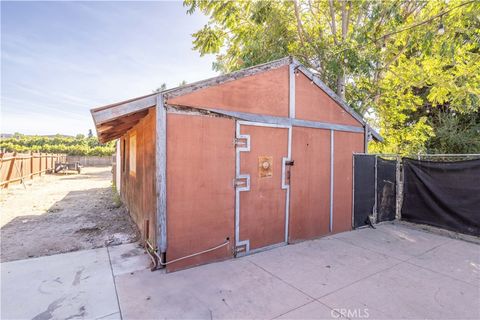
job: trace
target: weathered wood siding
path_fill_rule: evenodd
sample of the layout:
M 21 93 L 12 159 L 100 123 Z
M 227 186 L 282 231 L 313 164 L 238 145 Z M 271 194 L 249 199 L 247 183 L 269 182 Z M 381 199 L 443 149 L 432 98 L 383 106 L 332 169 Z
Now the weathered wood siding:
M 14 152 L 12 153 L 0 153 L 0 188 L 6 188 L 13 183 L 20 183 L 25 180 L 44 173 L 53 171 L 56 163 L 65 162 L 65 154 L 57 154 L 35 153 L 32 152 L 23 154 Z
M 228 258 L 233 256 L 232 249 L 234 242 L 234 202 L 235 194 L 233 183 L 235 172 L 235 151 L 233 141 L 235 130 L 235 121 L 231 119 L 193 115 L 167 113 L 167 245 L 166 262 L 208 249 L 223 243 L 228 240 L 230 244 L 217 250 L 167 265 L 167 270 L 172 271 L 209 262 Z
M 156 216 L 155 166 L 155 108 L 150 108 L 147 115 L 142 119 L 136 125 L 120 138 L 121 160 L 117 170 L 121 170 L 121 197 L 142 234 L 142 240 L 146 238 L 146 221 L 148 220 L 149 229 L 148 231 L 150 243 L 155 244 Z M 133 132 L 136 136 L 136 167 L 135 174 L 131 174 L 130 162 L 130 138 Z
M 338 131 L 334 133 L 334 171 L 333 218 L 333 233 L 347 231 L 352 229 L 352 216 L 353 178 L 353 153 L 357 153 L 364 152 L 364 138 L 363 134 L 358 133 L 340 132 Z
M 292 168 L 291 185 L 291 205 L 289 231 L 289 241 L 294 242 L 324 236 L 329 234 L 351 230 L 352 224 L 353 152 L 364 152 L 363 134 L 338 131 L 334 131 L 333 158 L 331 158 L 331 143 L 330 130 L 326 130 L 294 127 L 293 131 L 292 154 L 295 164 Z M 332 232 L 329 231 L 330 219 L 330 180 L 331 159 L 333 159 L 333 209 Z
M 329 203 L 330 195 L 330 130 L 308 128 L 294 127 L 292 134 L 292 158 L 296 163 L 291 169 L 291 191 L 290 212 L 289 235 L 289 242 L 294 242 L 317 237 L 329 234 L 330 207 Z
M 295 84 L 296 118 L 306 120 L 318 121 L 336 124 L 349 125 L 362 127 L 362 124 L 355 119 L 355 118 L 339 105 L 322 90 L 302 73 L 298 72 L 295 77 Z
M 267 246 L 285 242 L 286 206 L 286 190 L 281 188 L 282 184 L 282 159 L 288 156 L 288 129 L 270 127 L 242 125 L 240 131 L 241 135 L 245 134 L 250 136 L 250 152 L 240 152 L 240 168 L 241 174 L 250 174 L 250 191 L 240 192 L 240 240 L 249 239 L 250 250 L 260 249 Z M 259 173 L 259 160 L 266 156 L 272 158 L 270 176 L 262 177 Z
M 289 71 L 288 66 L 283 66 L 278 68 L 218 85 L 198 90 L 191 93 L 176 97 L 167 100 L 166 104 L 180 105 L 194 107 L 207 107 L 235 111 L 287 117 L 289 108 L 289 84 L 288 79 Z
M 294 127 L 292 135 L 292 159 L 296 162 L 292 168 L 289 231 L 289 241 L 294 242 L 318 237 L 351 229 L 352 213 L 352 164 L 354 152 L 364 152 L 364 133 L 357 133 L 334 131 L 333 158 L 331 152 L 331 131 L 319 129 Z M 333 100 L 322 90 L 301 73 L 297 73 L 295 77 L 295 95 L 296 119 L 310 120 L 362 127 L 360 123 Z M 330 207 L 331 159 L 333 159 L 333 183 L 332 230 L 330 233 Z

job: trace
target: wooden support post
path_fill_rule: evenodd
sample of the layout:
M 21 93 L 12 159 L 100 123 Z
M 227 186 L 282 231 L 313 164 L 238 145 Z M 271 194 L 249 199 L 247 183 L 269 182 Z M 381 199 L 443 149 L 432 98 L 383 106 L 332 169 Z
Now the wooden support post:
M 369 128 L 368 124 L 365 124 L 364 129 L 364 153 L 367 154 L 368 152 L 369 135 Z
M 395 215 L 395 219 L 397 220 L 401 220 L 401 211 L 403 196 L 403 182 L 402 173 L 403 171 L 401 165 L 402 167 L 401 159 L 403 159 L 399 156 L 397 156 L 396 159 L 396 200 Z
M 29 175 L 31 179 L 33 179 L 33 175 L 34 171 L 33 172 L 34 164 L 33 151 L 30 151 L 30 171 Z
M 375 157 L 374 169 L 375 169 L 374 175 L 375 179 L 374 192 L 374 202 L 373 215 L 373 219 L 372 223 L 376 224 L 377 223 L 378 211 L 378 201 L 377 203 L 378 197 L 378 192 L 377 188 L 378 184 L 378 157 L 376 154 Z
M 295 75 L 295 65 L 296 64 L 292 63 L 289 66 L 289 117 L 291 118 L 295 118 L 296 109 L 295 102 L 295 87 L 296 85 L 295 80 L 296 82 Z
M 24 167 L 24 163 L 25 159 L 22 155 L 20 165 L 20 174 L 21 182 L 24 183 L 24 179 L 26 176 Z
M 156 191 L 157 201 L 156 200 L 157 207 L 157 233 L 156 237 L 159 254 L 161 255 L 166 252 L 167 246 L 167 223 L 166 182 L 166 148 L 167 144 L 166 135 L 166 110 L 164 104 L 164 99 L 162 94 L 158 94 L 156 102 Z
M 330 200 L 329 221 L 329 232 L 333 232 L 334 207 L 334 156 L 335 154 L 334 149 L 335 151 L 334 145 L 335 147 L 334 138 L 334 130 L 330 130 L 330 197 L 329 202 Z
M 18 153 L 14 152 L 12 157 L 10 161 L 10 164 L 6 178 L 7 183 L 4 186 L 4 188 L 7 188 L 9 184 L 8 181 L 10 181 L 14 167 L 17 154 Z

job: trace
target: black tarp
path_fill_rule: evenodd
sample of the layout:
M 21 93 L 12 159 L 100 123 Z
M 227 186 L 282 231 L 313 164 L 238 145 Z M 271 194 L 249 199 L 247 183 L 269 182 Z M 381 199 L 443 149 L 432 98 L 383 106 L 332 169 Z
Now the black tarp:
M 375 155 L 370 155 L 356 154 L 354 157 L 354 219 L 354 228 L 366 225 L 366 222 L 369 215 L 372 214 L 375 202 Z
M 386 160 L 379 157 L 377 159 L 377 222 L 387 221 L 391 221 L 395 219 L 396 199 L 396 160 Z
M 441 162 L 421 161 L 403 158 L 404 170 L 404 196 L 402 208 L 402 219 L 411 222 L 430 225 L 461 233 L 480 236 L 480 160 L 471 160 L 452 162 Z

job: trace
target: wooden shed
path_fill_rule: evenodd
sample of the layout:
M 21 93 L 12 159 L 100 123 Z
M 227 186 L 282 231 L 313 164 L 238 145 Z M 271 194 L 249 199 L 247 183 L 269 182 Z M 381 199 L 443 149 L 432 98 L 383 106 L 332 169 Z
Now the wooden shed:
M 352 226 L 352 155 L 356 152 L 366 152 L 366 145 L 370 137 L 381 141 L 380 136 L 366 124 L 364 120 L 321 81 L 293 58 L 289 57 L 240 71 L 91 110 L 100 142 L 117 139 L 117 188 L 137 225 L 155 263 L 171 271 L 248 254 L 286 244 L 350 230 Z

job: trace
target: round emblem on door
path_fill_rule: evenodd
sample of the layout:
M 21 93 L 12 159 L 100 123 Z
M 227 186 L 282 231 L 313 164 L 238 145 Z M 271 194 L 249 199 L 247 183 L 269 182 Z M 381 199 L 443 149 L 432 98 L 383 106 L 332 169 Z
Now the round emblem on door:
M 258 159 L 258 168 L 259 178 L 270 177 L 273 175 L 273 157 L 271 156 L 259 156 Z

